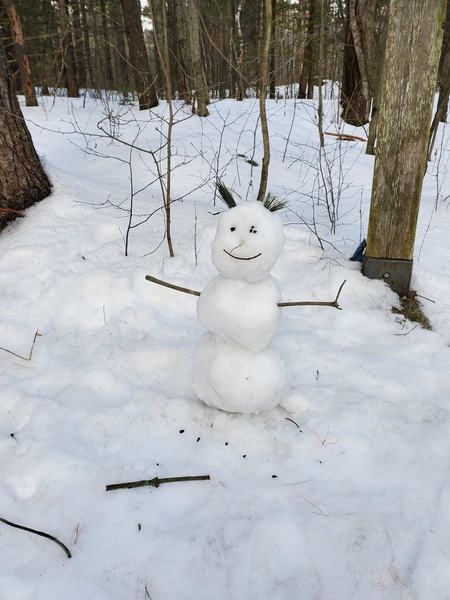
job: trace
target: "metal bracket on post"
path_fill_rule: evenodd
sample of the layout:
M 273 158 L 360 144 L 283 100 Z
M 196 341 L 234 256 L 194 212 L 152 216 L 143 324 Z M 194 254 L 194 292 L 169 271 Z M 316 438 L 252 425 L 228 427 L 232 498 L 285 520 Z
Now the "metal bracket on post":
M 365 256 L 363 266 L 363 274 L 369 278 L 374 279 L 380 279 L 386 282 L 391 288 L 395 292 L 402 296 L 409 295 L 413 264 L 413 260 L 401 259 L 378 258 Z

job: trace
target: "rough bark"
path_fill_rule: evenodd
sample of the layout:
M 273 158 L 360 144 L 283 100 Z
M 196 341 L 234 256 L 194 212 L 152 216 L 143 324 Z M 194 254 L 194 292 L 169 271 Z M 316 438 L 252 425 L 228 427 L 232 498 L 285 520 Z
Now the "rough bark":
M 50 194 L 51 188 L 49 180 L 42 167 L 36 152 L 17 100 L 15 87 L 11 77 L 7 70 L 4 52 L 0 40 L 0 225 L 15 216 L 13 211 L 20 211 L 43 199 Z
M 59 31 L 61 46 L 61 58 L 67 89 L 68 97 L 79 97 L 79 93 L 73 45 L 71 27 L 67 7 L 66 0 L 58 0 L 59 18 Z
M 71 0 L 72 16 L 73 38 L 74 50 L 77 66 L 78 82 L 81 87 L 86 87 L 86 60 L 84 55 L 83 38 L 80 15 L 80 4 L 79 0 Z
M 126 95 L 129 89 L 129 85 L 127 55 L 127 50 L 125 38 L 125 29 L 120 4 L 120 0 L 111 0 L 111 15 L 112 27 L 114 38 L 115 47 L 114 56 L 116 79 L 116 83 L 119 89 Z
M 8 15 L 15 59 L 19 68 L 27 106 L 38 106 L 38 103 L 31 75 L 30 63 L 24 47 L 24 40 L 20 18 L 16 10 L 15 4 L 14 0 L 0 0 L 0 10 L 4 6 Z
M 122 12 L 126 30 L 129 50 L 129 61 L 133 69 L 136 88 L 138 94 L 140 110 L 144 110 L 158 106 L 158 101 L 155 85 L 155 78 L 151 72 L 149 60 L 144 40 L 141 18 L 141 10 L 139 0 L 121 0 Z
M 428 158 L 430 159 L 438 129 L 439 122 L 446 122 L 449 98 L 450 94 L 450 0 L 447 0 L 447 7 L 445 25 L 442 45 L 438 72 L 439 94 L 437 108 L 431 125 L 428 152 Z
M 270 73 L 269 82 L 269 98 L 275 99 L 276 95 L 276 75 L 275 71 L 276 53 L 276 0 L 272 0 L 271 32 L 271 38 L 269 60 L 269 69 Z
M 191 57 L 194 85 L 197 102 L 197 115 L 204 118 L 210 114 L 207 107 L 208 101 L 208 90 L 205 81 L 203 70 L 200 41 L 199 18 L 198 6 L 196 0 L 187 0 L 188 21 L 190 36 L 190 40 Z
M 385 55 L 385 66 L 380 91 L 378 131 L 366 257 L 412 260 L 418 211 L 427 155 L 427 147 L 445 12 L 445 0 L 391 0 L 390 14 Z
M 85 4 L 84 0 L 76 0 L 79 4 L 80 14 L 80 21 L 82 40 L 83 54 L 85 62 L 85 68 L 84 77 L 85 81 L 84 85 L 88 87 L 93 85 L 92 68 L 92 58 L 90 46 L 89 41 L 89 28 Z
M 111 42 L 109 33 L 108 22 L 110 16 L 107 11 L 106 0 L 100 0 L 101 25 L 104 49 L 105 69 L 105 81 L 107 89 L 112 89 L 114 82 L 114 78 L 112 58 L 111 47 Z
M 369 122 L 371 102 L 373 93 L 373 75 L 375 64 L 374 56 L 375 50 L 375 10 L 377 0 L 348 0 L 347 7 L 346 34 L 344 52 L 344 56 L 341 97 L 342 117 L 345 122 L 359 127 Z

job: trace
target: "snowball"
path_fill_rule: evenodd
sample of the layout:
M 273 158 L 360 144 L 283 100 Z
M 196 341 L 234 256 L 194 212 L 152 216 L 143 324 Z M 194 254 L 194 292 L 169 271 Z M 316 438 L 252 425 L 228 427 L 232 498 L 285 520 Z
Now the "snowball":
M 201 339 L 194 360 L 194 376 L 193 383 L 195 392 L 202 401 L 211 406 L 228 412 L 249 413 L 257 413 L 261 411 L 273 409 L 283 398 L 287 390 L 285 372 L 282 360 L 274 350 L 270 349 L 255 353 L 241 346 L 222 341 L 210 333 L 206 333 Z
M 269 276 L 261 281 L 250 283 L 246 281 L 229 279 L 219 276 L 210 282 L 199 298 L 197 306 L 197 312 L 200 323 L 208 330 L 216 334 L 224 340 L 242 345 L 247 349 L 256 352 L 267 348 L 278 327 L 279 319 L 279 309 L 276 303 L 280 301 L 280 292 L 278 284 L 274 278 Z
M 261 202 L 250 202 L 228 210 L 220 216 L 215 238 L 212 245 L 212 262 L 223 277 L 251 282 L 259 281 L 269 274 L 283 247 L 285 238 L 281 222 L 278 216 L 264 207 Z

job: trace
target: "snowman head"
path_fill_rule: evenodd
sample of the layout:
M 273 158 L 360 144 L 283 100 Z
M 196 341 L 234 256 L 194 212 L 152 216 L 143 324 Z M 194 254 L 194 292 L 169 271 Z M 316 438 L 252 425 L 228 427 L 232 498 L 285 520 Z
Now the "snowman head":
M 212 244 L 212 262 L 221 275 L 227 278 L 255 282 L 264 278 L 269 274 L 283 247 L 285 238 L 280 219 L 275 213 L 271 212 L 260 202 L 250 202 L 243 205 L 237 206 L 228 210 L 220 216 L 214 240 Z

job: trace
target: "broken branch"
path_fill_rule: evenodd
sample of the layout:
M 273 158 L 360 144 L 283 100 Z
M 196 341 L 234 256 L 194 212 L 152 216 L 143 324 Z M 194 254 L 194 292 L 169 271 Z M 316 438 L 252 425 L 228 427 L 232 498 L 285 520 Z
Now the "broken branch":
M 68 559 L 70 559 L 72 555 L 67 547 L 59 540 L 55 537 L 47 533 L 17 524 L 0 517 L 0 522 L 1 522 L 14 528 L 16 528 L 35 534 L 39 536 L 44 537 L 52 541 L 61 547 L 65 553 Z
M 4 351 L 23 360 L 27 361 L 31 361 L 34 347 L 36 340 L 37 337 L 41 335 L 38 330 L 36 330 L 32 343 L 28 356 L 22 356 L 12 351 L 2 347 L 0 347 L 0 350 Z
M 201 293 L 195 290 L 175 285 L 164 281 L 155 277 L 148 275 L 146 275 L 145 279 L 151 282 L 179 291 L 193 295 L 198 296 L 200 296 Z
M 178 477 L 160 478 L 156 477 L 152 479 L 148 480 L 142 480 L 138 481 L 115 484 L 111 484 L 106 486 L 106 491 L 110 491 L 120 489 L 129 489 L 139 487 L 152 486 L 157 488 L 162 484 L 166 483 L 179 482 L 189 481 L 210 480 L 210 475 L 202 475 L 200 476 L 186 476 Z
M 340 286 L 334 301 L 329 302 L 313 301 L 288 302 L 277 303 L 279 307 L 302 306 L 328 306 L 333 307 L 339 310 L 342 310 L 338 302 L 340 294 L 347 280 L 344 280 Z
M 363 138 L 362 137 L 344 133 L 324 132 L 326 136 L 327 135 L 335 137 L 340 140 L 345 141 L 356 141 L 367 142 L 367 139 Z

